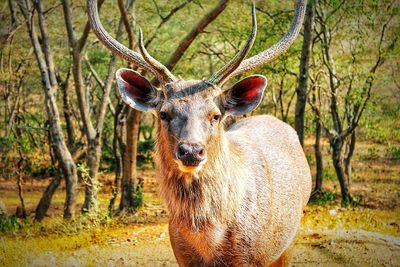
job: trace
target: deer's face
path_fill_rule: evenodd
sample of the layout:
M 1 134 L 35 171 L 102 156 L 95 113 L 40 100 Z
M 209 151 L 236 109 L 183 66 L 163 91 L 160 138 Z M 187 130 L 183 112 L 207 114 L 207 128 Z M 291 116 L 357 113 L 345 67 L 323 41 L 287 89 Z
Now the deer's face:
M 122 69 L 117 72 L 117 79 L 122 96 L 125 102 L 134 108 L 143 111 L 151 111 L 159 118 L 159 135 L 162 139 L 157 142 L 161 142 L 176 163 L 180 171 L 188 173 L 200 171 L 210 158 L 211 153 L 219 143 L 220 135 L 223 130 L 222 121 L 227 115 L 241 115 L 254 109 L 262 99 L 264 89 L 267 81 L 263 76 L 251 76 L 239 82 L 223 94 L 220 88 L 203 81 L 187 81 L 181 80 L 167 85 L 169 94 L 165 95 L 156 89 L 142 76 L 132 70 Z
M 218 104 L 218 98 L 213 96 L 208 89 L 204 91 L 184 96 L 172 96 L 161 103 L 160 107 L 157 111 L 160 122 L 159 130 L 161 135 L 169 137 L 162 141 L 169 143 L 167 145 L 172 155 L 180 170 L 184 172 L 188 172 L 199 171 L 207 162 L 209 151 L 218 139 L 221 125 L 222 113 Z M 190 91 L 191 87 L 187 87 Z
M 164 136 L 168 136 L 168 140 L 163 140 L 169 148 L 181 171 L 186 172 L 198 171 L 207 161 L 210 156 L 208 149 L 212 144 L 211 140 L 217 138 L 218 130 L 222 129 L 220 125 L 221 118 L 227 115 L 241 115 L 252 110 L 260 103 L 267 81 L 265 77 L 257 75 L 249 77 L 239 82 L 223 93 L 219 87 L 226 81 L 245 72 L 259 67 L 271 61 L 287 50 L 297 37 L 303 22 L 307 0 L 296 0 L 296 13 L 289 31 L 280 41 L 270 48 L 245 60 L 255 40 L 257 31 L 256 5 L 252 5 L 252 28 L 249 36 L 244 46 L 229 62 L 206 81 L 184 81 L 175 77 L 168 68 L 152 57 L 147 51 L 144 44 L 141 30 L 139 30 L 138 46 L 141 54 L 127 48 L 109 35 L 101 24 L 98 13 L 97 0 L 89 0 L 88 5 L 88 13 L 92 29 L 102 43 L 115 54 L 143 69 L 152 73 L 156 76 L 161 85 L 162 92 L 154 88 L 143 76 L 129 69 L 121 69 L 116 74 L 119 87 L 124 101 L 132 107 L 141 111 L 152 111 L 160 120 L 160 130 Z

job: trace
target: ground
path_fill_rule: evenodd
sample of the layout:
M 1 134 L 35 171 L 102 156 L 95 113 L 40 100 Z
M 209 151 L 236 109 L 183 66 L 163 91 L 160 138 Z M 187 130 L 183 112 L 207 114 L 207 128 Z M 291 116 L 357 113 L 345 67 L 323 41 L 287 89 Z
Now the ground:
M 41 242 L 49 242 L 41 238 L 9 240 L 1 243 L 0 250 L 3 254 L 5 266 L 144 266 L 177 266 L 169 243 L 167 231 L 167 224 L 158 224 L 156 225 L 147 225 L 136 227 L 127 227 L 123 230 L 110 230 L 103 236 L 104 240 L 95 242 L 93 235 L 91 244 L 81 248 L 78 244 L 66 244 L 61 240 L 53 239 L 54 247 L 43 251 Z M 295 242 L 291 266 L 400 266 L 400 239 L 385 235 L 354 229 L 352 230 L 327 230 L 315 232 L 300 232 Z
M 0 235 L 0 266 L 177 266 L 169 242 L 167 227 L 167 215 L 158 197 L 154 171 L 151 167 L 139 170 L 139 176 L 144 178 L 145 205 L 135 216 L 127 215 L 111 221 L 101 214 L 76 219 L 70 222 L 63 221 L 60 217 L 62 213 L 64 193 L 63 188 L 56 193 L 48 217 L 41 223 L 30 223 L 19 230 L 10 231 Z M 354 161 L 351 192 L 359 201 L 357 206 L 343 207 L 337 202 L 310 204 L 305 209 L 301 227 L 295 241 L 291 266 L 400 266 L 400 163 L 384 157 L 376 158 L 375 154 L 385 150 L 384 145 L 371 152 L 369 143 L 364 143 L 359 149 Z M 27 209 L 31 217 L 36 204 L 49 180 L 30 179 L 25 183 L 24 190 Z M 5 204 L 9 213 L 13 213 L 19 204 L 14 181 L 2 179 L 0 183 L 0 198 Z M 103 189 L 99 196 L 100 207 L 105 208 L 110 196 L 110 186 L 113 174 L 102 174 Z M 324 187 L 338 193 L 337 182 L 329 171 L 325 176 Z M 83 198 L 83 186 L 80 187 L 79 204 Z

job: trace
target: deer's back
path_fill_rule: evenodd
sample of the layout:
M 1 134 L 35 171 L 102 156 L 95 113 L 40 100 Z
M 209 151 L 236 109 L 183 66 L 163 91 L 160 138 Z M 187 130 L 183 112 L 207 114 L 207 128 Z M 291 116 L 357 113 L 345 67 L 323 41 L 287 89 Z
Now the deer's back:
M 243 119 L 231 125 L 227 131 L 231 141 L 237 144 L 250 144 L 251 148 L 246 150 L 248 154 L 254 153 L 251 159 L 260 161 L 265 160 L 271 179 L 273 189 L 281 193 L 276 195 L 277 197 L 284 193 L 284 189 L 288 189 L 289 191 L 298 192 L 301 196 L 302 207 L 307 204 L 311 190 L 311 173 L 304 153 L 301 146 L 296 132 L 291 126 L 274 117 L 267 115 L 261 115 Z M 297 194 L 295 199 L 288 199 L 289 195 L 285 194 L 285 202 L 291 201 L 298 203 Z
M 258 236 L 259 247 L 263 247 L 272 253 L 279 254 L 290 245 L 300 225 L 303 207 L 307 204 L 311 190 L 311 176 L 308 164 L 296 133 L 292 127 L 272 116 L 262 115 L 244 119 L 237 122 L 228 129 L 228 135 L 230 142 L 242 149 L 243 153 L 247 153 L 246 158 L 250 161 L 244 164 L 255 166 L 254 168 L 246 168 L 255 172 L 246 177 L 244 182 L 247 186 L 250 193 L 254 185 L 257 189 L 251 193 L 258 196 L 249 198 L 244 206 L 257 205 L 257 211 L 253 214 L 247 208 L 243 213 L 243 228 L 258 229 L 254 234 Z M 263 169 L 264 175 L 259 175 L 259 168 Z M 254 220 L 251 220 L 251 216 L 255 216 Z M 272 258 L 276 255 L 267 255 Z

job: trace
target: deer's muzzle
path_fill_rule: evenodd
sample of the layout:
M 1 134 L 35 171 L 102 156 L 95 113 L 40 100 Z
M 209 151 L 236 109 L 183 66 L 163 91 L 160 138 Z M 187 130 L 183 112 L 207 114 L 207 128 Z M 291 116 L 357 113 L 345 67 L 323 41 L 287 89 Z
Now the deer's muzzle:
M 207 158 L 207 154 L 205 148 L 204 150 L 204 146 L 199 144 L 182 143 L 178 145 L 176 152 L 176 156 L 180 170 L 186 172 L 198 171 L 200 166 L 204 164 Z

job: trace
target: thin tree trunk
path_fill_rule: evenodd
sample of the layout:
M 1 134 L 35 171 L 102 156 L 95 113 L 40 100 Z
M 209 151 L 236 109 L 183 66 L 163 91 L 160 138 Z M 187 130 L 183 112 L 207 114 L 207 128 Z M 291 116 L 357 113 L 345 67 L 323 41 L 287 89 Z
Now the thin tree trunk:
M 339 137 L 335 138 L 335 137 L 330 140 L 332 149 L 333 149 L 332 154 L 332 159 L 335 170 L 340 186 L 341 191 L 342 203 L 343 205 L 347 205 L 350 200 L 350 196 L 348 192 L 348 188 L 347 186 L 345 173 L 343 163 L 342 152 L 343 146 L 343 142 Z
M 34 50 L 38 65 L 41 71 L 43 87 L 45 96 L 45 106 L 49 121 L 51 135 L 54 143 L 54 152 L 66 179 L 66 198 L 64 212 L 64 218 L 71 218 L 74 214 L 76 199 L 76 193 L 77 173 L 76 166 L 65 142 L 61 126 L 60 118 L 55 95 L 57 85 L 51 77 L 55 74 L 51 74 L 48 72 L 54 72 L 53 64 L 47 65 L 48 62 L 52 61 L 52 56 L 43 56 L 42 48 L 36 30 L 35 26 L 32 22 L 29 4 L 26 0 L 19 0 L 18 4 L 26 21 L 28 31 Z M 50 54 L 50 47 L 48 46 L 46 28 L 44 21 L 42 2 L 38 1 L 36 3 L 36 10 L 38 13 L 40 24 L 42 45 L 46 47 L 43 51 Z
M 23 194 L 23 164 L 24 160 L 21 148 L 19 148 L 19 154 L 20 158 L 17 164 L 18 170 L 18 178 L 17 180 L 18 194 L 20 201 L 21 205 L 19 210 L 19 208 L 17 208 L 17 216 L 22 218 L 26 219 L 27 215 Z
M 78 105 L 83 125 L 84 130 L 88 144 L 87 150 L 87 163 L 90 170 L 90 178 L 85 190 L 85 200 L 81 211 L 89 211 L 90 207 L 93 202 L 94 190 L 93 186 L 96 182 L 92 181 L 97 178 L 97 173 L 92 177 L 95 166 L 94 151 L 89 151 L 94 145 L 94 141 L 96 134 L 90 116 L 88 106 L 85 95 L 85 90 L 83 80 L 81 56 L 81 52 L 86 41 L 88 33 L 87 31 L 88 27 L 85 27 L 84 32 L 81 39 L 77 40 L 72 23 L 72 16 L 70 8 L 70 2 L 67 0 L 62 0 L 63 9 L 65 24 L 66 25 L 69 43 L 71 49 L 72 61 L 72 72 L 74 79 L 75 90 L 77 95 Z
M 11 112 L 9 116 L 8 121 L 6 128 L 4 137 L 7 139 L 9 138 L 9 134 L 10 135 L 14 125 L 15 121 L 16 114 L 19 107 L 20 97 L 21 96 L 23 77 L 20 81 L 20 83 L 17 89 L 17 92 L 14 103 L 13 102 L 13 107 L 11 108 Z M 6 113 L 5 119 L 7 120 L 7 115 Z
M 313 83 L 311 87 L 312 89 L 312 96 L 311 100 L 310 105 L 314 114 L 315 132 L 315 138 L 314 149 L 316 164 L 316 171 L 315 186 L 312 194 L 317 196 L 323 194 L 322 182 L 323 184 L 323 161 L 321 149 L 322 127 L 320 108 L 321 103 L 320 98 L 320 91 L 318 86 L 315 81 L 312 79 Z
M 312 55 L 311 51 L 312 49 L 313 38 L 312 34 L 313 30 L 313 25 L 315 14 L 315 0 L 309 0 L 307 5 L 306 16 L 304 24 L 304 37 L 303 41 L 302 50 L 299 69 L 300 69 L 297 91 L 296 89 L 297 99 L 295 109 L 295 129 L 298 135 L 301 144 L 304 150 L 304 123 L 305 109 L 307 101 L 307 87 L 309 68 L 309 62 Z
M 69 90 L 70 92 L 71 86 L 71 74 L 70 76 L 71 71 L 69 71 L 67 75 L 67 77 L 64 84 L 62 88 L 63 98 L 63 111 L 64 117 L 66 124 L 67 133 L 68 147 L 71 151 L 74 150 L 75 142 L 75 131 L 72 119 L 73 114 L 72 107 L 70 101 Z
M 61 182 L 62 174 L 58 168 L 58 170 L 56 174 L 53 178 L 43 194 L 39 202 L 35 211 L 35 220 L 38 221 L 42 221 L 46 215 L 47 212 L 51 204 L 52 198 L 55 192 L 59 186 Z
M 316 175 L 314 193 L 319 193 L 323 192 L 322 184 L 323 180 L 323 160 L 321 150 L 321 133 L 322 129 L 320 119 L 316 117 L 316 123 L 315 121 L 316 126 L 315 133 L 316 134 L 314 147 L 316 163 Z
M 55 192 L 59 186 L 61 181 L 62 176 L 62 172 L 60 168 L 61 167 L 57 167 L 57 172 L 55 176 L 53 178 L 43 194 L 36 208 L 35 213 L 35 220 L 38 221 L 42 221 L 46 215 L 49 208 L 51 204 L 52 198 Z M 55 167 L 57 161 L 54 157 L 54 149 L 55 151 L 54 143 L 52 139 L 50 131 L 48 131 L 47 138 L 48 138 L 49 148 L 49 152 L 51 160 L 51 164 Z
M 121 182 L 123 163 L 122 156 L 124 149 L 120 141 L 122 138 L 123 129 L 120 120 L 120 116 L 123 111 L 124 104 L 119 103 L 116 109 L 114 116 L 114 126 L 113 149 L 114 154 L 116 167 L 115 168 L 115 177 L 112 190 L 112 195 L 110 200 L 108 209 L 111 216 L 114 209 L 116 199 L 118 195 Z
M 83 46 L 87 38 L 87 33 L 86 28 L 80 40 L 76 39 L 74 30 L 72 24 L 72 19 L 71 15 L 70 4 L 68 0 L 63 0 L 62 3 L 63 4 L 64 16 L 67 29 L 70 46 L 72 50 L 73 69 L 73 73 L 75 84 L 75 89 L 77 94 L 80 113 L 82 118 L 88 144 L 87 149 L 87 163 L 89 170 L 89 179 L 85 191 L 85 199 L 82 207 L 82 211 L 85 212 L 89 211 L 95 202 L 98 182 L 97 177 L 101 158 L 102 138 L 105 116 L 110 99 L 109 98 L 109 94 L 111 90 L 116 63 L 116 58 L 114 55 L 109 64 L 107 77 L 106 80 L 96 119 L 96 127 L 94 127 L 89 112 L 88 103 L 85 97 L 85 90 L 83 81 L 82 66 L 82 52 Z M 123 21 L 121 18 L 118 27 L 116 38 L 118 40 L 122 37 Z M 100 6 L 103 1 L 98 4 Z
M 139 124 L 141 117 L 141 112 L 133 109 L 130 109 L 128 112 L 126 124 L 127 124 L 126 145 L 126 150 L 124 154 L 123 163 L 124 161 L 123 167 L 122 186 L 121 199 L 119 209 L 121 212 L 132 210 L 134 207 L 134 198 L 136 179 L 136 169 L 137 147 L 137 139 Z
M 345 174 L 347 179 L 347 183 L 349 187 L 351 184 L 351 160 L 355 150 L 356 140 L 356 134 L 355 129 L 351 134 L 349 143 L 347 145 L 347 151 L 346 156 L 344 161 L 345 167 Z

